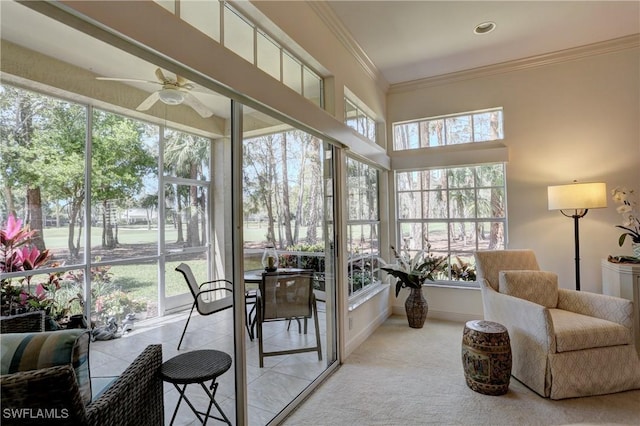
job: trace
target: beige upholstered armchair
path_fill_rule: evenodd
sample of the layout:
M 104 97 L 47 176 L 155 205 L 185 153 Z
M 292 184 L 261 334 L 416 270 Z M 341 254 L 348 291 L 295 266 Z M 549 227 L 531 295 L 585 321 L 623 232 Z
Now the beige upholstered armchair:
M 485 319 L 500 323 L 507 327 L 511 341 L 513 360 L 512 375 L 541 396 L 559 399 L 611 393 L 640 388 L 640 362 L 634 346 L 632 334 L 632 301 L 599 294 L 558 288 L 557 275 L 550 272 L 540 271 L 534 252 L 530 250 L 501 250 L 497 251 L 479 251 L 475 253 L 478 277 L 481 287 Z

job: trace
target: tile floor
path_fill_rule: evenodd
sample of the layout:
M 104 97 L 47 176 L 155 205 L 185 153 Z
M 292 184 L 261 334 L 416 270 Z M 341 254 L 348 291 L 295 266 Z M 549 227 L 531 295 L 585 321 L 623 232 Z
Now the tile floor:
M 214 349 L 226 352 L 233 356 L 232 309 L 204 317 L 194 312 L 180 350 L 176 349 L 187 317 L 188 311 L 135 323 L 132 331 L 118 339 L 92 342 L 90 346 L 91 377 L 110 377 L 120 375 L 147 345 L 161 343 L 165 361 L 183 352 L 199 349 Z M 246 333 L 248 399 L 249 425 L 265 425 L 316 378 L 327 367 L 324 306 L 319 306 L 319 314 L 323 359 L 319 361 L 315 352 L 264 358 L 264 368 L 259 367 L 257 340 L 250 341 Z M 308 335 L 299 334 L 295 322 L 291 324 L 290 332 L 286 330 L 286 322 L 266 323 L 264 329 L 265 349 L 274 350 L 278 347 L 287 348 L 313 345 L 314 339 L 313 321 L 309 321 Z M 220 377 L 216 399 L 231 422 L 235 425 L 235 381 L 233 367 Z M 164 383 L 165 421 L 168 426 L 180 394 L 172 384 Z M 174 425 L 195 425 L 200 423 L 187 405 L 183 401 L 176 417 Z M 197 408 L 201 408 L 205 411 L 208 403 L 207 398 L 199 385 L 187 386 L 187 394 Z

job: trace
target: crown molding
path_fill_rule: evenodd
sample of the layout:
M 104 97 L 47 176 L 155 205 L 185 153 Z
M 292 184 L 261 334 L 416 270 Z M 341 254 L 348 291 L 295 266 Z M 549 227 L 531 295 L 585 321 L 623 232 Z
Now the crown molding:
M 472 69 L 389 85 L 388 94 L 401 93 L 441 85 L 517 71 L 524 70 L 596 56 L 640 47 L 640 33 L 606 41 L 530 57 Z
M 390 85 L 366 53 L 352 36 L 350 32 L 344 25 L 326 1 L 310 1 L 308 3 L 311 8 L 325 24 L 328 28 L 345 47 L 347 50 L 356 60 L 369 77 L 373 79 L 380 88 L 385 92 L 389 89 Z

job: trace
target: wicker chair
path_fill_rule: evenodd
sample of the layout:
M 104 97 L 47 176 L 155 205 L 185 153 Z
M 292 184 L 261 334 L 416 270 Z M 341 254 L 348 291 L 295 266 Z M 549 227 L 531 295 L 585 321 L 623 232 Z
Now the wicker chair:
M 37 332 L 41 332 L 45 331 L 45 311 L 33 311 L 28 313 L 0 317 L 0 334 L 15 333 Z
M 46 425 L 100 425 L 137 426 L 142 425 L 155 426 L 164 424 L 163 384 L 158 372 L 162 363 L 162 345 L 149 345 L 118 378 L 95 399 L 85 406 L 80 392 L 73 366 L 69 364 L 13 373 L 0 376 L 0 394 L 3 411 L 2 426 L 18 425 L 43 424 L 43 417 L 36 418 L 32 413 L 47 413 Z M 22 415 L 7 416 L 3 413 L 22 413 Z

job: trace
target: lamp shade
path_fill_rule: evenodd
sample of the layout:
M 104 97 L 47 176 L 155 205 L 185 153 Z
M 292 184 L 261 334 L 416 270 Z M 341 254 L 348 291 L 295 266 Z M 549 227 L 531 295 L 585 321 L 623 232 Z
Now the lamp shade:
M 603 208 L 607 207 L 607 195 L 605 183 L 573 183 L 573 184 L 550 186 L 548 188 L 548 210 L 578 210 L 599 208 Z

